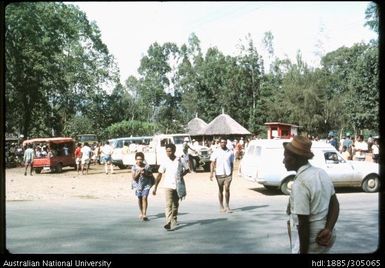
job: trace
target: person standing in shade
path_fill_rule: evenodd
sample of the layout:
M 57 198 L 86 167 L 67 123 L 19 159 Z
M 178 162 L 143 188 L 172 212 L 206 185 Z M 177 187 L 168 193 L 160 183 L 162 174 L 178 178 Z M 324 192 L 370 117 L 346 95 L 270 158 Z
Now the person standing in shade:
M 30 166 L 30 175 L 32 176 L 33 163 L 34 157 L 34 153 L 33 146 L 30 142 L 27 147 L 28 147 L 24 152 L 24 154 L 23 158 L 25 166 L 25 170 L 24 174 L 26 177 L 27 173 L 28 166 Z
M 339 203 L 335 193 L 334 187 L 330 178 L 324 170 L 313 166 L 307 161 L 315 155 L 310 151 L 312 142 L 308 138 L 301 136 L 294 136 L 291 142 L 284 143 L 284 156 L 283 163 L 288 171 L 296 171 L 296 175 L 292 185 L 291 192 L 287 209 L 287 214 L 291 216 L 288 228 L 292 253 L 298 254 L 315 253 L 327 253 L 335 242 L 335 234 L 334 227 L 339 215 Z
M 135 189 L 135 193 L 138 198 L 138 202 L 140 213 L 139 218 L 144 221 L 148 221 L 147 215 L 148 199 L 149 191 L 153 184 L 153 175 L 149 165 L 145 163 L 144 155 L 143 152 L 137 152 L 135 155 L 136 164 L 132 166 L 131 173 L 132 171 L 132 176 L 133 180 L 132 185 L 133 189 Z
M 176 146 L 173 144 L 165 144 L 167 158 L 161 163 L 158 170 L 158 174 L 155 182 L 155 186 L 153 191 L 153 195 L 156 195 L 157 189 L 159 183 L 162 178 L 163 174 L 165 179 L 163 185 L 165 189 L 166 206 L 165 211 L 166 224 L 164 226 L 165 229 L 169 231 L 175 228 L 177 224 L 177 219 L 179 204 L 179 198 L 177 190 L 177 180 L 180 180 L 185 175 L 190 172 L 188 164 L 185 160 L 186 159 L 175 156 Z
M 234 155 L 232 151 L 226 147 L 227 141 L 225 138 L 220 138 L 220 148 L 216 149 L 212 154 L 210 158 L 211 162 L 210 180 L 212 181 L 213 175 L 215 171 L 215 175 L 219 189 L 218 196 L 220 207 L 221 212 L 233 213 L 229 206 L 230 196 L 230 186 L 232 179 L 233 168 L 234 160 Z M 225 192 L 225 205 L 224 207 L 223 200 L 223 192 Z

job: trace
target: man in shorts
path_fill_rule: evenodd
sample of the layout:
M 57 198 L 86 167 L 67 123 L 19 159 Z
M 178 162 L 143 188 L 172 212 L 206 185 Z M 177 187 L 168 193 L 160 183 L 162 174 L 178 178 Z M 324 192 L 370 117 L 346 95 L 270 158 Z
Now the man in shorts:
M 24 174 L 26 177 L 27 173 L 28 166 L 30 166 L 30 175 L 32 176 L 33 165 L 34 153 L 33 146 L 32 144 L 28 144 L 28 148 L 25 150 L 23 158 L 25 166 L 25 170 Z
M 114 172 L 113 166 L 112 163 L 112 159 L 113 149 L 111 145 L 110 146 L 109 141 L 106 141 L 104 146 L 102 147 L 101 151 L 103 155 L 104 159 L 105 167 L 105 172 L 107 176 L 108 174 L 108 167 L 110 167 L 110 173 L 113 174 Z
M 212 153 L 210 158 L 211 162 L 211 166 L 210 179 L 212 182 L 213 175 L 215 170 L 215 175 L 217 182 L 219 190 L 218 195 L 220 206 L 220 212 L 232 213 L 232 212 L 229 206 L 230 194 L 230 186 L 232 179 L 233 168 L 234 156 L 233 152 L 227 148 L 226 143 L 227 145 L 227 140 L 224 138 L 220 138 L 220 147 Z M 225 205 L 224 207 L 223 200 L 223 191 L 225 191 Z
M 82 153 L 81 162 L 81 167 L 82 175 L 84 175 L 84 169 L 86 169 L 86 174 L 88 174 L 88 165 L 90 161 L 91 152 L 92 152 L 91 148 L 89 146 L 88 142 L 85 142 L 82 148 L 81 149 L 81 155 Z

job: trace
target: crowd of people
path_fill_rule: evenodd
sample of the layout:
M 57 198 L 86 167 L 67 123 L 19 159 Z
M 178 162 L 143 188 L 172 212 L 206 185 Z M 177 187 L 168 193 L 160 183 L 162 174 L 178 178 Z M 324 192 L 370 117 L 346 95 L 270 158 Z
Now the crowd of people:
M 293 136 L 289 142 L 284 143 L 283 163 L 288 171 L 292 170 L 296 172 L 287 208 L 287 213 L 290 219 L 288 224 L 292 253 L 325 253 L 330 249 L 336 238 L 334 227 L 339 215 L 339 205 L 331 179 L 324 170 L 313 166 L 308 162 L 313 156 L 311 149 L 312 140 L 317 142 L 317 137 Z M 158 170 L 152 170 L 146 162 L 145 154 L 139 151 L 135 153 L 135 165 L 131 167 L 132 181 L 132 186 L 138 199 L 139 219 L 143 221 L 147 221 L 148 196 L 153 186 L 152 194 L 156 195 L 160 181 L 163 179 L 163 186 L 165 193 L 165 222 L 164 229 L 169 230 L 175 229 L 177 225 L 179 203 L 186 195 L 186 186 L 184 182 L 184 176 L 192 170 L 188 156 L 190 150 L 196 152 L 197 141 L 193 140 L 192 145 L 187 138 L 184 143 L 184 156 L 175 156 L 176 146 L 171 143 L 165 145 L 166 157 L 160 164 Z M 220 213 L 232 213 L 230 206 L 230 189 L 234 168 L 234 161 L 241 159 L 245 149 L 248 144 L 248 140 L 243 138 L 231 140 L 223 137 L 213 142 L 206 142 L 206 146 L 211 149 L 210 160 L 210 171 L 208 179 L 213 182 L 214 177 L 218 187 L 218 199 Z M 353 137 L 347 135 L 342 139 L 338 143 L 334 136 L 329 136 L 325 142 L 329 143 L 342 153 L 346 160 L 352 160 L 365 161 L 367 152 L 372 153 L 374 162 L 379 162 L 379 150 L 378 139 L 370 137 L 365 141 L 363 135 Z M 104 145 L 95 144 L 91 147 L 86 141 L 83 145 L 79 142 L 74 152 L 78 173 L 88 174 L 88 169 L 91 162 L 104 163 L 106 175 L 114 172 L 111 157 L 114 149 L 107 140 Z M 25 171 L 26 176 L 29 167 L 32 176 L 32 162 L 35 157 L 48 157 L 53 151 L 45 146 L 33 148 L 32 144 L 28 144 L 24 153 Z M 68 154 L 69 150 L 63 146 L 59 150 L 64 154 Z M 153 175 L 154 171 L 158 174 L 156 179 Z
M 308 138 L 300 136 L 294 136 L 291 141 L 284 144 L 283 162 L 288 171 L 292 170 L 297 172 L 292 188 L 287 209 L 289 234 L 292 253 L 298 254 L 311 253 L 327 253 L 333 245 L 336 238 L 335 225 L 339 215 L 339 204 L 332 181 L 325 171 L 310 164 L 308 160 L 314 156 L 311 150 L 311 142 Z M 188 160 L 184 157 L 175 156 L 176 146 L 173 144 L 167 144 L 165 148 L 167 157 L 160 165 L 156 179 L 154 177 L 149 166 L 145 162 L 145 157 L 143 153 L 139 152 L 135 154 L 136 163 L 132 168 L 133 187 L 137 196 L 140 213 L 139 218 L 144 221 L 148 221 L 147 213 L 148 201 L 148 196 L 153 185 L 155 186 L 151 194 L 156 195 L 160 181 L 164 178 L 163 185 L 165 193 L 165 222 L 164 229 L 168 231 L 176 229 L 178 222 L 178 212 L 180 200 L 186 195 L 186 191 L 183 178 L 190 170 Z M 210 182 L 215 177 L 218 187 L 218 197 L 220 212 L 225 213 L 232 213 L 230 206 L 230 186 L 232 181 L 235 157 L 234 151 L 227 147 L 228 142 L 227 138 L 219 138 L 219 147 L 214 150 L 211 155 Z
M 339 142 L 333 135 L 328 136 L 326 142 L 331 144 L 334 147 L 341 153 L 345 160 L 349 160 L 362 161 L 372 160 L 373 162 L 378 163 L 379 161 L 379 138 L 369 135 L 365 142 L 364 135 L 351 136 L 349 132 L 346 135 L 342 137 Z M 308 135 L 309 140 L 320 141 L 317 135 L 316 137 Z M 371 159 L 366 156 L 370 156 L 371 153 Z

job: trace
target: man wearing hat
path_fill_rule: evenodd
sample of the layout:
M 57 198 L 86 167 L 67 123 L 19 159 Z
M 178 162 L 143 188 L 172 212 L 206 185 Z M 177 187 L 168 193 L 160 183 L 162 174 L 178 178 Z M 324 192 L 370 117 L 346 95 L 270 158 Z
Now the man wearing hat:
M 297 173 L 293 183 L 288 206 L 288 213 L 290 216 L 290 225 L 289 234 L 291 245 L 292 253 L 327 253 L 335 241 L 335 233 L 333 229 L 339 214 L 339 205 L 331 179 L 324 170 L 313 166 L 307 161 L 315 155 L 311 151 L 311 142 L 308 138 L 301 136 L 294 136 L 291 142 L 284 143 L 284 158 L 283 163 L 288 171 L 295 170 Z
M 189 150 L 193 151 L 193 152 L 197 153 L 195 149 L 194 149 L 189 145 L 190 139 L 187 137 L 184 138 L 183 147 L 183 157 L 186 162 L 189 166 L 189 169 L 194 172 L 194 168 L 193 166 L 192 159 L 190 159 L 189 154 Z

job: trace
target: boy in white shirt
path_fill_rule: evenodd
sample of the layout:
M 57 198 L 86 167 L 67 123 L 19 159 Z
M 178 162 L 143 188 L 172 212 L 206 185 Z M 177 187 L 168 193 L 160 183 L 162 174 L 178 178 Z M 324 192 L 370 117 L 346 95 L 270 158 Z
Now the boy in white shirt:
M 153 195 L 156 195 L 158 185 L 161 179 L 163 174 L 165 179 L 163 185 L 165 189 L 166 205 L 165 215 L 166 221 L 164 228 L 169 231 L 173 229 L 177 224 L 177 219 L 179 204 L 179 198 L 177 190 L 177 180 L 180 179 L 190 171 L 187 162 L 182 158 L 175 156 L 176 146 L 173 144 L 166 144 L 166 150 L 167 158 L 162 162 L 158 170 L 158 174 L 155 182 L 155 186 L 153 191 Z

